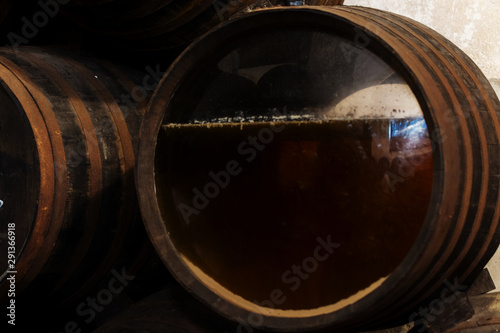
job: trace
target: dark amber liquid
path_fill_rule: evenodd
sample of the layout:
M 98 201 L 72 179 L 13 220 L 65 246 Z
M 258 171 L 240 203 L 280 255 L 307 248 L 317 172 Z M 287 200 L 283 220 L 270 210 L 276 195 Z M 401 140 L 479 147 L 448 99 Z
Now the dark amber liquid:
M 292 122 L 276 123 L 271 140 L 269 123 L 211 125 L 165 125 L 158 140 L 156 169 L 157 193 L 165 222 L 176 247 L 192 262 L 227 289 L 252 302 L 270 301 L 273 290 L 282 290 L 285 301 L 275 308 L 288 309 L 310 309 L 331 304 L 352 295 L 391 273 L 402 261 L 415 241 L 426 216 L 432 187 L 432 154 L 426 129 L 414 132 L 404 130 L 406 121 L 381 119 L 319 122 Z M 194 187 L 203 192 L 204 186 L 214 180 L 208 174 L 226 170 L 229 161 L 237 161 L 240 173 L 230 178 L 230 182 L 197 214 L 190 215 L 188 224 L 182 217 L 178 205 L 184 204 L 193 208 Z M 341 245 L 325 261 L 317 262 L 316 269 L 311 261 L 319 244 L 318 237 Z M 260 142 L 253 160 L 251 153 L 241 154 L 237 147 L 251 148 L 249 137 L 258 137 L 260 131 L 267 143 Z M 301 273 L 292 272 L 293 265 L 300 267 Z M 308 263 L 309 273 L 302 267 L 305 259 Z

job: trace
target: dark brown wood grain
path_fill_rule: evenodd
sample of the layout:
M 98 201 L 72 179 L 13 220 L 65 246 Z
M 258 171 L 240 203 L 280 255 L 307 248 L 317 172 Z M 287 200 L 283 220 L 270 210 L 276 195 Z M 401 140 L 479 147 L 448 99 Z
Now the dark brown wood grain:
M 15 222 L 18 234 L 17 287 L 24 306 L 78 301 L 100 282 L 117 265 L 116 269 L 126 268 L 130 274 L 137 272 L 148 259 L 152 249 L 144 231 L 138 211 L 134 181 L 135 158 L 139 137 L 139 130 L 144 111 L 144 103 L 130 103 L 122 97 L 130 96 L 131 90 L 143 83 L 123 79 L 128 75 L 121 73 L 121 80 L 112 75 L 120 69 L 115 68 L 111 71 L 89 60 L 76 59 L 48 49 L 23 48 L 18 52 L 3 47 L 0 52 L 1 97 L 6 108 L 1 110 L 2 143 L 0 147 L 3 170 L 0 190 L 5 203 L 0 213 L 3 221 Z M 6 298 L 7 284 L 4 278 L 0 283 L 2 303 Z M 6 256 L 1 258 L 2 272 L 7 271 Z
M 484 268 L 481 272 L 476 278 L 467 291 L 468 296 L 471 297 L 481 295 L 496 289 L 495 284 L 487 268 Z

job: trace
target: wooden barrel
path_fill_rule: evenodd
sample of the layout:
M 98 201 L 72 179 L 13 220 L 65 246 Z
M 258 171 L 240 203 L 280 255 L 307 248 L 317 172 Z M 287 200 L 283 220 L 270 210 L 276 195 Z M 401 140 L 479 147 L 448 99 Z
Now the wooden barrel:
M 227 22 L 188 47 L 171 67 L 152 99 L 143 124 L 137 171 L 139 202 L 148 233 L 163 261 L 182 285 L 220 314 L 238 323 L 241 333 L 255 330 L 300 331 L 319 329 L 338 332 L 372 328 L 394 320 L 412 321 L 414 308 L 428 299 L 438 301 L 464 289 L 492 256 L 499 243 L 498 177 L 499 161 L 499 100 L 482 72 L 461 50 L 436 32 L 410 19 L 375 9 L 341 6 L 333 8 L 296 7 L 259 10 Z
M 155 0 L 145 2 L 129 1 L 124 4 L 122 1 L 108 1 L 104 3 L 93 1 L 83 1 L 72 3 L 65 7 L 64 13 L 73 19 L 84 28 L 98 34 L 98 38 L 104 36 L 107 42 L 112 38 L 112 44 L 121 48 L 138 51 L 153 51 L 171 49 L 190 42 L 236 12 L 241 10 L 251 4 L 253 0 L 238 1 L 228 0 L 219 1 L 205 0 L 178 2 L 180 1 L 161 1 Z
M 152 0 L 143 2 L 131 1 L 108 1 L 104 2 L 96 1 L 83 1 L 73 2 L 64 8 L 64 12 L 84 28 L 105 37 L 105 42 L 109 44 L 110 38 L 113 45 L 130 50 L 146 52 L 159 52 L 184 46 L 222 22 L 227 20 L 233 15 L 253 6 L 259 2 L 254 0 L 225 0 L 219 1 L 207 0 L 187 1 L 183 2 L 167 0 L 165 1 Z M 311 1 L 311 5 L 326 5 L 341 4 L 344 0 L 333 0 L 329 1 Z
M 51 51 L 34 48 L 20 48 L 17 52 L 3 47 L 0 51 L 0 74 L 2 107 L 0 125 L 0 148 L 1 156 L 0 197 L 4 204 L 0 211 L 3 238 L 0 247 L 4 255 L 0 261 L 1 280 L 0 287 L 2 302 L 8 301 L 9 277 L 15 276 L 15 290 L 19 304 L 54 304 L 89 291 L 121 260 L 122 267 L 134 272 L 134 258 L 145 257 L 151 247 L 142 226 L 136 198 L 134 180 L 135 153 L 138 147 L 138 137 L 146 100 L 140 100 L 133 97 L 142 83 L 135 83 L 139 75 L 125 72 L 109 64 L 80 60 Z M 124 262 L 123 254 L 128 256 Z
M 163 31 L 170 31 L 194 18 L 210 6 L 213 1 L 209 0 L 204 0 L 200 1 L 187 1 L 182 3 L 178 2 L 166 1 L 129 2 L 124 5 L 121 1 L 112 1 L 102 4 L 85 1 L 74 4 L 64 10 L 71 11 L 72 7 L 76 7 L 77 19 L 86 27 L 94 30 L 104 31 L 112 36 L 121 37 L 128 34 L 132 38 L 143 35 L 149 31 L 158 29 L 158 32 L 154 31 L 151 33 L 154 35 Z M 98 25 L 94 24 L 97 19 Z

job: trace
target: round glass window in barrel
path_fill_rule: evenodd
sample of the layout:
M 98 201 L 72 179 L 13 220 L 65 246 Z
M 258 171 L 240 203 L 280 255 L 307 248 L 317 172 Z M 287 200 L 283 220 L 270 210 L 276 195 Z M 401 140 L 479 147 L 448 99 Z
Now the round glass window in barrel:
M 287 8 L 256 12 L 228 23 L 194 44 L 174 63 L 153 100 L 143 130 L 142 154 L 146 168 L 139 162 L 139 193 L 150 186 L 142 201 L 143 217 L 158 251 L 179 281 L 219 312 L 245 326 L 279 330 L 353 326 L 370 323 L 369 315 L 398 304 L 398 300 L 384 297 L 391 288 L 412 288 L 404 261 L 415 267 L 419 257 L 433 258 L 428 249 L 422 249 L 421 240 L 432 243 L 438 213 L 441 190 L 435 190 L 441 183 L 445 163 L 441 154 L 447 141 L 436 139 L 436 128 L 445 122 L 432 113 L 438 97 L 427 91 L 433 87 L 424 81 L 423 70 L 409 60 L 408 45 L 391 37 L 377 11 L 372 14 L 380 28 L 374 29 L 362 10 L 347 9 Z M 398 316 L 399 305 L 387 317 Z M 444 108 L 451 120 L 455 112 Z M 364 27 L 356 20 L 368 21 Z

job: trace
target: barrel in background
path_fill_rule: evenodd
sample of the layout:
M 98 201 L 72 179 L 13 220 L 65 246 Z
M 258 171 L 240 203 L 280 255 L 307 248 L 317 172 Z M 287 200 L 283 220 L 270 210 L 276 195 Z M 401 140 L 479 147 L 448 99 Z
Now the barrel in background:
M 111 44 L 119 48 L 139 52 L 150 52 L 173 49 L 177 47 L 184 47 L 193 40 L 233 14 L 241 10 L 254 2 L 253 0 L 239 1 L 226 0 L 220 1 L 206 0 L 202 1 L 187 1 L 183 2 L 169 1 L 125 2 L 117 1 L 111 1 L 103 3 L 97 2 L 76 2 L 64 7 L 64 13 L 86 29 L 93 32 L 89 37 Z
M 111 44 L 120 49 L 124 49 L 142 54 L 164 54 L 172 51 L 177 55 L 194 40 L 231 17 L 258 7 L 263 3 L 274 6 L 280 5 L 281 1 L 231 0 L 215 1 L 211 0 L 178 2 L 153 0 L 155 1 L 134 2 L 110 1 L 105 2 L 93 1 L 72 2 L 63 8 L 63 12 L 87 31 L 92 32 L 88 35 L 89 43 L 97 40 L 102 42 L 104 46 Z M 342 4 L 343 0 L 334 0 L 330 1 L 310 1 L 305 3 L 312 5 L 325 5 L 329 6 Z
M 4 204 L 1 210 L 2 232 L 7 234 L 8 223 L 14 223 L 16 236 L 16 295 L 19 306 L 56 306 L 63 302 L 78 301 L 114 269 L 124 269 L 133 275 L 147 260 L 152 248 L 143 230 L 136 199 L 134 179 L 135 154 L 138 146 L 139 131 L 144 112 L 144 101 L 134 101 L 130 92 L 141 85 L 141 74 L 124 71 L 108 63 L 79 59 L 60 51 L 36 48 L 21 48 L 17 51 L 3 47 L 0 51 L 0 70 L 2 110 L 0 120 L 1 183 L 0 194 Z M 1 289 L 2 305 L 7 299 L 8 282 L 6 272 L 11 271 L 5 255 L 1 261 Z M 19 311 L 18 318 L 20 323 L 29 323 L 29 311 Z M 7 242 L 1 242 L 1 249 L 7 254 Z

